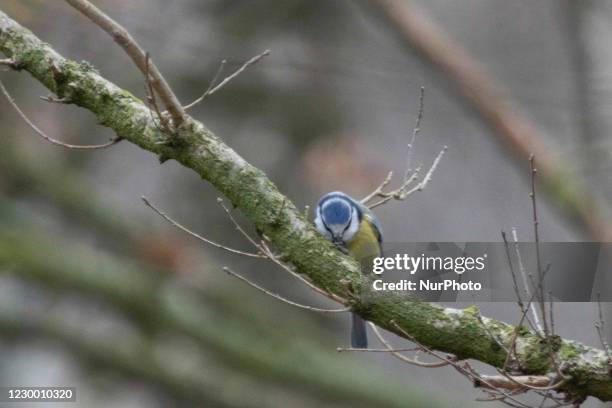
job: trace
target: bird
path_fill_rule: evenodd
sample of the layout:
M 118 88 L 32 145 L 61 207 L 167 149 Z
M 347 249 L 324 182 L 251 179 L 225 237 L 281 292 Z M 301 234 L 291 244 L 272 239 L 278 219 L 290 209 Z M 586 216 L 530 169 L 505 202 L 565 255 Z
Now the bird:
M 382 231 L 378 219 L 370 209 L 345 193 L 339 191 L 335 191 L 326 194 L 319 199 L 316 209 L 315 228 L 341 250 L 361 263 L 371 257 L 381 256 L 382 251 Z M 357 314 L 351 313 L 351 347 L 365 349 L 368 343 L 365 321 Z M 368 272 L 362 269 L 363 274 Z

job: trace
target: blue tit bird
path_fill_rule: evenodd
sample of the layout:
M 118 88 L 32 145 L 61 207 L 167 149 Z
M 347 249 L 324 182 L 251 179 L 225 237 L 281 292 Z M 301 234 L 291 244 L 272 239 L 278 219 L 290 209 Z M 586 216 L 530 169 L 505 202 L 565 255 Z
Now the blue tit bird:
M 342 192 L 332 192 L 323 196 L 318 203 L 316 213 L 315 226 L 322 234 L 344 252 L 361 262 L 371 257 L 381 256 L 382 250 L 382 235 L 379 222 L 373 212 L 358 201 Z M 365 321 L 358 315 L 352 313 L 351 344 L 353 348 L 367 348 L 367 337 Z

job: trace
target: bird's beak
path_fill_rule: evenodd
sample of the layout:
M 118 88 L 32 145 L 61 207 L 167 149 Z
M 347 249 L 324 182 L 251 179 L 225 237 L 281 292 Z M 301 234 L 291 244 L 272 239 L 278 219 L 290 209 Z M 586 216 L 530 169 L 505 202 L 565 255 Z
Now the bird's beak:
M 336 245 L 341 245 L 343 244 L 342 237 L 340 236 L 335 236 L 335 234 L 332 238 L 332 242 Z
M 336 248 L 340 251 L 345 254 L 348 254 L 348 250 L 344 242 L 340 239 L 336 240 L 334 240 L 332 241 Z

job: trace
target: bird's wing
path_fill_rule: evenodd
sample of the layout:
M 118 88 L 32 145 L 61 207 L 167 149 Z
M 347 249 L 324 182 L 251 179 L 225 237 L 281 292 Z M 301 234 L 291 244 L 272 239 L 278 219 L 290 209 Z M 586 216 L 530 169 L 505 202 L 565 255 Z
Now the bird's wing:
M 379 243 L 382 244 L 383 239 L 382 236 L 382 229 L 380 221 L 378 219 L 374 213 L 368 208 L 362 205 L 362 212 L 363 210 L 364 217 L 368 218 L 371 223 L 373 226 Z

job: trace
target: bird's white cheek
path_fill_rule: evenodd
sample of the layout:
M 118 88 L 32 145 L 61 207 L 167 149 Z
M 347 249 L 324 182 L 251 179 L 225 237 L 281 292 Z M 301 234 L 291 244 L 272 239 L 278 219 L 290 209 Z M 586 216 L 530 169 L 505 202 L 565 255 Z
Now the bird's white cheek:
M 359 229 L 359 222 L 358 218 L 356 216 L 352 217 L 351 222 L 349 226 L 343 235 L 343 240 L 346 242 L 350 241 L 354 238 L 357 233 Z
M 317 217 L 314 222 L 315 224 L 315 226 L 319 232 L 325 236 L 328 240 L 331 240 L 331 235 L 325 226 L 324 226 L 322 221 L 320 217 Z

